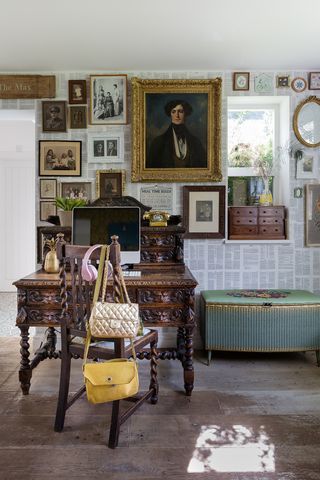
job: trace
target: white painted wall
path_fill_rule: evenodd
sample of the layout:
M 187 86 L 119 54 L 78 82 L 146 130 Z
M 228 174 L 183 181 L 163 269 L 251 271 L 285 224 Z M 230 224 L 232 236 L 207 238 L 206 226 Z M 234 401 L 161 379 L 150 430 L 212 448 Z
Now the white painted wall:
M 36 174 L 35 155 L 35 111 L 0 110 L 0 223 L 1 227 L 0 244 L 0 291 L 15 291 L 12 282 L 34 270 L 35 266 L 35 242 L 36 238 L 35 211 L 35 178 Z

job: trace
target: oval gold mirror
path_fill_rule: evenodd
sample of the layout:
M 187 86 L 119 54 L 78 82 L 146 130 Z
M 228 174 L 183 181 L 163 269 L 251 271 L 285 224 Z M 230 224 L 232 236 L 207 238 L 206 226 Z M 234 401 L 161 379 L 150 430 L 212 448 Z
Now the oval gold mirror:
M 295 111 L 293 118 L 293 126 L 295 134 L 300 143 L 308 147 L 316 147 L 320 146 L 320 99 L 315 96 L 310 96 L 305 100 L 298 105 Z

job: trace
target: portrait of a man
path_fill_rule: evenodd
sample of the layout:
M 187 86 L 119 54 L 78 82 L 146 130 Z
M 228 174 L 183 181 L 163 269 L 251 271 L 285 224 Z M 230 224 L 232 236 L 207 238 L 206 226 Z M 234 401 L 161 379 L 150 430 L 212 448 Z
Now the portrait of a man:
M 144 181 L 166 181 L 170 182 L 197 181 L 218 181 L 222 180 L 221 160 L 221 78 L 205 79 L 148 79 L 132 77 L 132 101 L 133 111 L 132 118 L 133 144 L 131 178 L 133 182 Z
M 105 150 L 104 141 L 96 140 L 98 141 L 94 141 L 94 156 L 97 157 L 104 157 L 105 155 Z
M 206 96 L 202 94 L 184 94 L 180 96 L 169 94 L 156 95 L 150 95 L 147 99 L 147 109 L 149 121 L 149 134 L 147 138 L 146 168 L 205 168 L 207 165 L 207 127 Z
M 62 102 L 56 101 L 42 101 L 42 117 L 43 121 L 42 124 L 44 132 L 66 132 L 66 103 L 61 101 Z
M 117 156 L 117 144 L 116 140 L 108 140 L 107 143 L 107 156 Z

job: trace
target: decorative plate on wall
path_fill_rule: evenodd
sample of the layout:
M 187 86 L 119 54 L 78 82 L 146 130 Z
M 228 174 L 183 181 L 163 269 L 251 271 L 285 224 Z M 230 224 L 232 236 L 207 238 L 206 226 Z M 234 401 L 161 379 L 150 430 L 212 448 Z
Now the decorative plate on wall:
M 291 83 L 291 87 L 294 91 L 299 93 L 304 91 L 305 90 L 307 86 L 307 82 L 304 78 L 300 77 L 297 77 L 293 79 Z

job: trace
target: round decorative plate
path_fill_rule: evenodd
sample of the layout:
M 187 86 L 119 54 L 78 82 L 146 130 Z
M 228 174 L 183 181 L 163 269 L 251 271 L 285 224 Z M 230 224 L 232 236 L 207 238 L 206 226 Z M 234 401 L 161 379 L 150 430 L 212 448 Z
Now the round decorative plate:
M 293 79 L 291 83 L 291 87 L 294 91 L 299 92 L 299 93 L 304 91 L 305 90 L 307 86 L 307 82 L 304 78 L 300 77 L 297 77 Z

